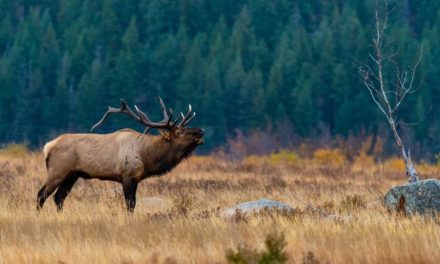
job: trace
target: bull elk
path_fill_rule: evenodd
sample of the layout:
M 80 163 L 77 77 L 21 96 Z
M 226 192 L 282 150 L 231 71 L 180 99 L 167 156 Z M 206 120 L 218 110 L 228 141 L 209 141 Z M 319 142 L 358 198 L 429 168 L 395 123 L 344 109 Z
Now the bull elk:
M 149 177 L 161 175 L 171 170 L 182 160 L 189 156 L 199 144 L 203 144 L 204 129 L 186 127 L 195 116 L 195 112 L 192 112 L 191 104 L 185 116 L 181 113 L 176 119 L 172 121 L 172 109 L 167 110 L 161 98 L 159 99 L 163 115 L 163 120 L 159 122 L 152 122 L 148 116 L 135 105 L 135 113 L 127 104 L 125 100 L 121 99 L 121 108 L 108 107 L 107 111 L 99 122 L 92 127 L 91 131 L 102 124 L 107 119 L 109 115 L 119 113 L 127 115 L 145 127 L 144 134 L 130 129 L 124 129 L 108 134 L 64 134 L 46 144 L 43 149 L 48 175 L 46 182 L 39 191 L 37 197 L 37 209 L 41 209 L 46 199 L 56 190 L 54 201 L 58 210 L 62 210 L 63 203 L 78 178 L 108 180 L 122 183 L 123 191 L 128 211 L 133 213 L 136 202 L 136 190 L 139 182 Z M 159 135 L 146 134 L 151 127 L 159 130 Z

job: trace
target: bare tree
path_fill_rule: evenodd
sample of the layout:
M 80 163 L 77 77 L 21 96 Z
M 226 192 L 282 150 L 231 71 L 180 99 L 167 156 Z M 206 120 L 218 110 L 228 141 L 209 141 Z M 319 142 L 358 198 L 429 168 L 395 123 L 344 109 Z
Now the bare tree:
M 393 57 L 396 55 L 384 53 L 385 41 L 385 32 L 388 27 L 388 18 L 392 10 L 389 10 L 387 1 L 384 0 L 385 11 L 381 13 L 379 10 L 379 1 L 376 1 L 375 16 L 375 35 L 372 42 L 373 53 L 368 55 L 372 61 L 372 68 L 367 64 L 362 64 L 359 68 L 359 73 L 362 77 L 363 83 L 368 90 L 374 102 L 385 116 L 389 124 L 398 147 L 404 160 L 407 174 L 409 182 L 414 182 L 418 181 L 418 176 L 413 164 L 411 157 L 410 148 L 406 149 L 398 132 L 398 126 L 405 123 L 396 121 L 396 113 L 408 95 L 415 92 L 414 84 L 415 74 L 418 66 L 422 58 L 423 50 L 421 47 L 418 58 L 413 66 L 408 66 L 403 70 L 400 69 L 397 63 L 393 62 Z M 395 66 L 396 79 L 391 88 L 384 77 L 384 63 L 393 63 Z

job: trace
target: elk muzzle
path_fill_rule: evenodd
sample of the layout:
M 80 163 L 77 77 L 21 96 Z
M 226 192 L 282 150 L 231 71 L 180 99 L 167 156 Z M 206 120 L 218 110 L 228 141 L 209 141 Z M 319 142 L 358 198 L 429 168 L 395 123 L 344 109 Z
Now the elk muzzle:
M 204 136 L 204 130 L 202 129 L 194 129 L 193 134 L 196 140 L 197 145 L 200 145 L 204 143 L 203 134 Z

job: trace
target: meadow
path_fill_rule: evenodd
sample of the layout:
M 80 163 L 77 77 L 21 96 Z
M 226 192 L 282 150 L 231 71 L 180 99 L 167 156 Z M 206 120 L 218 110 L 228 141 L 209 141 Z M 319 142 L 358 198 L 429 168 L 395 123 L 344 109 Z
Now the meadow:
M 58 214 L 51 197 L 39 213 L 36 209 L 36 194 L 46 176 L 42 154 L 18 148 L 0 152 L 0 263 L 227 263 L 228 252 L 246 248 L 250 251 L 264 249 L 265 238 L 274 234 L 283 234 L 285 242 L 284 252 L 291 263 L 437 263 L 440 258 L 440 218 L 409 217 L 391 214 L 382 206 L 382 198 L 390 186 L 405 183 L 403 163 L 395 158 L 380 162 L 365 154 L 349 158 L 337 150 L 317 150 L 309 157 L 302 157 L 292 152 L 282 152 L 266 156 L 250 156 L 240 161 L 229 161 L 223 156 L 195 156 L 185 161 L 164 177 L 147 179 L 138 188 L 138 202 L 134 215 L 126 214 L 120 184 L 95 180 L 79 180 L 66 200 L 63 212 Z M 256 216 L 225 219 L 221 217 L 222 209 L 260 198 L 266 198 L 284 202 L 296 208 L 295 214 L 265 213 Z M 420 163 L 417 167 L 422 178 L 440 178 L 440 166 Z

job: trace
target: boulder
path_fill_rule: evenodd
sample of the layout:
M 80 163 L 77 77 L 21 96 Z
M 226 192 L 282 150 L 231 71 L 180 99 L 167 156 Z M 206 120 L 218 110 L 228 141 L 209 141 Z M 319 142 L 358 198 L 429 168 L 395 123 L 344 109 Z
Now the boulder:
M 293 214 L 294 210 L 290 205 L 276 201 L 267 199 L 260 199 L 258 200 L 241 203 L 233 207 L 229 208 L 223 210 L 220 215 L 225 218 L 232 218 L 240 214 L 244 216 L 249 216 L 260 212 L 264 210 L 271 211 L 276 211 L 289 214 Z
M 440 212 L 440 180 L 428 179 L 393 187 L 389 190 L 384 199 L 384 202 L 389 211 L 403 213 L 407 215 L 420 214 L 435 214 Z

